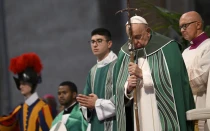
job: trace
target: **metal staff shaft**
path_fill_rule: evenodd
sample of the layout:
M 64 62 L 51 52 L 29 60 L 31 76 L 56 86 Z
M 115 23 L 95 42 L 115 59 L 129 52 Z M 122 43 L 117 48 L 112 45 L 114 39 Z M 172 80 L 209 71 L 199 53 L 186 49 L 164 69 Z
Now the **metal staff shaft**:
M 136 8 L 130 8 L 130 0 L 127 0 L 127 8 L 125 9 L 120 10 L 114 14 L 116 14 L 121 13 L 126 11 L 128 15 L 128 20 L 129 30 L 129 34 L 128 34 L 130 38 L 129 39 L 129 40 L 131 44 L 131 49 L 129 49 L 130 57 L 130 62 L 133 62 L 134 64 L 134 45 L 132 35 L 132 27 L 130 19 L 130 12 L 133 11 L 140 11 L 140 9 Z M 136 126 L 137 131 L 140 131 L 139 118 L 138 112 L 137 97 L 136 87 L 135 86 L 134 91 L 133 95 L 134 93 L 133 99 L 134 97 L 134 110 L 135 114 Z
M 130 56 L 130 62 L 133 62 L 134 64 L 134 47 L 135 49 L 132 35 L 132 27 L 130 17 L 131 19 L 130 14 L 130 10 L 128 10 L 128 25 L 130 26 L 129 29 L 129 35 L 131 43 L 132 47 L 131 45 Z M 138 112 L 137 97 L 136 87 L 135 86 L 133 94 L 134 96 L 133 95 L 134 101 L 134 110 L 135 114 L 136 126 L 137 131 L 140 131 L 139 118 Z M 127 0 L 127 9 L 130 9 L 130 0 Z
M 136 127 L 137 131 L 140 131 L 139 119 L 138 110 L 137 99 L 137 95 L 136 86 L 133 91 L 134 105 L 135 118 L 136 122 Z M 133 48 L 130 52 L 130 62 L 133 62 L 134 64 L 134 52 Z M 131 40 L 132 42 L 132 37 Z

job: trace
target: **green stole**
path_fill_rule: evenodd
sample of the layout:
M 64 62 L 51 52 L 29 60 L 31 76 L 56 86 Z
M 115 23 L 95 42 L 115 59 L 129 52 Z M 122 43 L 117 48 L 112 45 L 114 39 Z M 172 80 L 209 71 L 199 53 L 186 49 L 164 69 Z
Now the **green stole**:
M 195 108 L 194 102 L 191 90 L 188 79 L 187 73 L 183 59 L 177 43 L 174 41 L 164 36 L 154 32 L 151 32 L 151 37 L 148 43 L 145 48 L 139 49 L 136 52 L 136 58 L 145 57 L 149 64 L 152 78 L 154 85 L 156 98 L 158 105 L 157 105 L 160 118 L 161 125 L 163 130 L 170 131 L 193 131 L 193 121 L 186 121 L 186 111 L 190 110 Z M 125 131 L 126 127 L 126 122 L 124 104 L 124 85 L 126 81 L 129 74 L 128 73 L 129 54 L 128 47 L 128 43 L 126 43 L 121 49 L 118 56 L 118 60 L 116 64 L 114 72 L 115 76 L 114 77 L 114 88 L 116 91 L 116 105 L 117 127 L 118 131 Z
M 87 123 L 85 119 L 84 120 L 83 115 L 81 111 L 80 112 L 79 104 L 75 105 L 71 112 L 67 121 L 65 125 L 67 130 L 68 131 L 86 131 L 87 127 Z M 59 113 L 53 121 L 52 126 L 56 124 L 58 122 L 62 120 L 63 112 L 65 111 L 63 111 Z
M 113 80 L 112 80 L 114 65 L 115 67 L 116 60 L 113 61 L 105 66 L 100 68 L 97 68 L 97 64 L 91 68 L 89 75 L 87 79 L 86 88 L 85 86 L 84 93 L 85 95 L 89 95 L 89 94 L 93 93 L 97 95 L 99 99 L 105 99 L 109 100 L 110 99 L 114 104 L 113 91 Z M 93 111 L 92 114 L 90 122 L 91 124 L 91 131 L 114 131 L 116 130 L 115 121 L 115 117 L 113 117 L 103 121 L 99 121 L 97 117 L 97 115 L 95 111 Z

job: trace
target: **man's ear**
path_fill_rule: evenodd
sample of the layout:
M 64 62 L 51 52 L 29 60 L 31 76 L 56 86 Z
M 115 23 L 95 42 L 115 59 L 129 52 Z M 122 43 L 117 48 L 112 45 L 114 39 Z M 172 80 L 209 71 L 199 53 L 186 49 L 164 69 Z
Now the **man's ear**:
M 76 100 L 77 94 L 76 92 L 75 92 L 73 92 L 73 98 L 75 98 Z
M 202 30 L 202 23 L 198 21 L 197 24 L 197 29 Z
M 112 41 L 110 41 L 112 40 L 108 41 L 108 48 L 111 49 L 112 45 Z
M 148 27 L 146 30 L 148 36 L 150 36 L 151 28 Z
M 151 32 L 151 28 L 148 27 L 146 30 L 149 34 Z

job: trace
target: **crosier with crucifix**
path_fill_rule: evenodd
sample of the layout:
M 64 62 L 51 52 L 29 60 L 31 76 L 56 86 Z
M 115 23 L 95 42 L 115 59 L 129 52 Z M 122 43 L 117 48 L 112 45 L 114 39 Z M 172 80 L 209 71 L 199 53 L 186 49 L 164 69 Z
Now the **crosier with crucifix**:
M 115 14 L 122 12 L 121 13 L 125 11 L 126 11 L 128 15 L 128 19 L 127 26 L 128 24 L 127 32 L 129 39 L 129 43 L 130 43 L 129 47 L 130 57 L 130 62 L 128 72 L 129 70 L 130 77 L 128 79 L 129 83 L 131 88 L 130 87 L 129 93 L 132 89 L 133 90 L 134 98 L 134 102 L 133 100 L 134 105 L 135 119 L 136 121 L 135 126 L 136 124 L 136 129 L 139 131 L 140 131 L 140 127 L 138 111 L 137 98 L 136 87 L 139 83 L 139 78 L 142 78 L 142 72 L 140 68 L 135 64 L 134 63 L 134 57 L 135 49 L 133 41 L 132 32 L 132 26 L 130 20 L 131 16 L 130 18 L 130 11 L 141 11 L 136 8 L 130 8 L 130 0 L 127 0 L 127 8 L 119 11 Z M 135 73 L 136 72 L 138 73 Z

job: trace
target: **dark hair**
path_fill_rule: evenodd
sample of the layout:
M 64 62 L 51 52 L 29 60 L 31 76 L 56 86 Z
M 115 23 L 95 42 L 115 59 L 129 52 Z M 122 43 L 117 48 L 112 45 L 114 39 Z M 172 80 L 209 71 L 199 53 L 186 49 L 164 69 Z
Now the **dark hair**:
M 72 92 L 76 92 L 77 94 L 77 87 L 73 82 L 67 81 L 65 81 L 59 84 L 61 85 L 58 86 L 68 86 L 71 91 Z
M 96 28 L 98 29 L 94 29 L 91 33 L 91 36 L 96 35 L 100 35 L 105 36 L 107 40 L 111 40 L 111 35 L 110 31 L 104 28 Z

